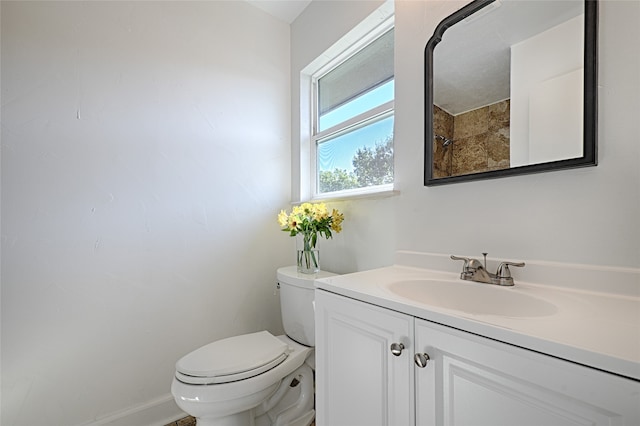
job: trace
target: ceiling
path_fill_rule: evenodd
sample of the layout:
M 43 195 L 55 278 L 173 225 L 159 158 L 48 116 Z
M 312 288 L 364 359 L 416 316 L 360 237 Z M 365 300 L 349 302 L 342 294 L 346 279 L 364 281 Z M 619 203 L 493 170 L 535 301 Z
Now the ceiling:
M 527 1 L 497 0 L 469 17 L 448 28 L 434 50 L 433 65 L 434 103 L 454 116 L 484 106 L 510 98 L 510 48 L 514 45 L 559 24 L 584 12 L 583 3 L 578 1 Z
M 471 18 L 467 18 L 448 30 L 440 46 L 434 52 L 434 100 L 437 105 L 454 115 L 509 98 L 510 46 L 582 12 L 581 2 L 577 1 L 556 0 L 552 2 L 498 0 Z M 291 24 L 313 0 L 244 0 L 248 3 L 281 20 Z M 444 44 L 456 46 L 451 49 L 445 49 Z
M 310 4 L 312 0 L 245 0 L 250 4 L 268 13 L 273 16 L 290 24 L 294 21 L 305 8 Z

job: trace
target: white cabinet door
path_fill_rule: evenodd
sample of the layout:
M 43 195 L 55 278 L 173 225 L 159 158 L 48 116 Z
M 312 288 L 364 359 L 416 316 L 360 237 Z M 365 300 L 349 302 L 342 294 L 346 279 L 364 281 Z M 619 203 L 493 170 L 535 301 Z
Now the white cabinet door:
M 316 329 L 316 401 L 318 426 L 407 426 L 415 423 L 414 405 L 413 332 L 413 317 L 336 295 L 325 291 L 317 290 L 315 294 Z M 394 343 L 403 343 L 404 349 L 399 356 L 393 355 L 389 347 Z
M 416 424 L 420 426 L 435 425 L 513 426 L 612 425 L 640 425 L 640 383 L 569 362 L 425 321 L 415 319 L 416 352 L 427 353 L 431 359 L 425 368 L 416 368 Z

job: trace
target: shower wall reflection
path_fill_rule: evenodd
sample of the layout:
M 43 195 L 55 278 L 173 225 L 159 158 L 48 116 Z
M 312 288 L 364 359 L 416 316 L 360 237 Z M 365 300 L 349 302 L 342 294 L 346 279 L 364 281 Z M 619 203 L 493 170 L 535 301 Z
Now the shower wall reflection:
M 461 175 L 510 168 L 510 100 L 505 100 L 487 106 L 454 116 L 434 104 L 434 128 L 433 155 L 434 165 L 433 178 Z M 445 140 L 452 142 L 447 144 Z

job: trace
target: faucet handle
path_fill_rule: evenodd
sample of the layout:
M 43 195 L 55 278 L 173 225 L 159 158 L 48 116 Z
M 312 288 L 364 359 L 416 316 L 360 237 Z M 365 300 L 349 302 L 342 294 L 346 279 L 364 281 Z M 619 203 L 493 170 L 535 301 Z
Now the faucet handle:
M 460 260 L 464 261 L 462 272 L 460 274 L 460 278 L 465 280 L 472 276 L 475 271 L 477 270 L 478 266 L 481 266 L 480 262 L 475 259 L 465 257 L 461 257 L 453 255 L 451 255 L 451 260 Z
M 506 261 L 499 264 L 496 275 L 499 278 L 507 278 L 511 277 L 511 273 L 509 267 L 509 266 L 524 267 L 526 263 L 522 262 L 510 262 Z
M 463 257 L 452 255 L 449 257 L 453 260 L 460 260 L 464 261 L 463 268 L 463 272 L 465 272 L 469 269 L 469 265 L 472 259 L 471 259 L 467 257 Z
M 513 279 L 511 276 L 511 272 L 508 266 L 524 267 L 526 263 L 522 262 L 510 262 L 506 261 L 499 264 L 496 275 L 497 283 L 498 285 L 513 286 L 514 284 Z

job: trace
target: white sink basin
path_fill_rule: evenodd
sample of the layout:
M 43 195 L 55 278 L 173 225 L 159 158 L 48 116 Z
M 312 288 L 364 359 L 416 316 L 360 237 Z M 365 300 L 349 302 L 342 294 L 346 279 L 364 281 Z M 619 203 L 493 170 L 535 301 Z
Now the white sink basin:
M 461 281 L 445 281 L 422 279 L 395 282 L 385 285 L 386 289 L 396 295 L 420 303 L 432 306 L 459 311 L 475 315 L 491 315 L 513 317 L 539 317 L 550 316 L 557 312 L 557 307 L 553 304 L 520 291 L 517 286 L 513 287 L 501 287 L 494 285 Z

